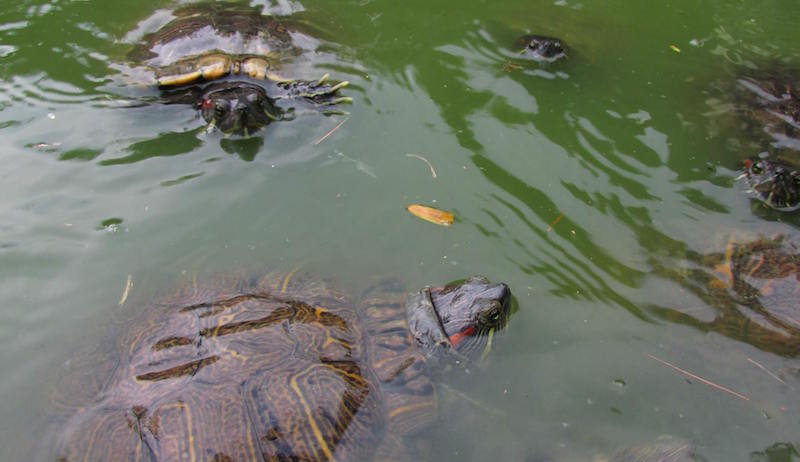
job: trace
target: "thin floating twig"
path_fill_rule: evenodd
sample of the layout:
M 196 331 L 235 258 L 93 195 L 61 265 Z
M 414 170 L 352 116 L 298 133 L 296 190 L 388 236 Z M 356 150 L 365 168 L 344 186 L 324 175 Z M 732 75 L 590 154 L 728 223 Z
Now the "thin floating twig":
M 332 129 L 325 134 L 314 143 L 315 146 L 319 144 L 331 135 L 341 127 L 349 118 L 350 117 L 347 117 L 338 124 Z
M 748 357 L 746 359 L 750 362 L 758 367 L 763 371 L 773 378 L 777 380 L 786 386 L 786 382 L 770 371 L 764 367 L 764 366 Z
M 413 157 L 421 160 L 425 162 L 429 167 L 432 177 L 432 178 L 436 179 L 437 175 L 435 170 L 431 163 L 425 158 L 420 155 L 416 154 L 407 153 L 406 156 L 409 157 Z
M 444 383 L 442 383 L 437 385 L 441 387 L 447 392 L 451 394 L 455 397 L 461 399 L 470 403 L 476 407 L 484 411 L 497 417 L 506 417 L 506 413 L 500 410 L 490 406 Z
M 556 218 L 548 227 L 546 231 L 551 232 L 554 228 L 561 220 L 564 216 L 564 212 L 561 212 Z
M 741 399 L 747 401 L 751 400 L 746 396 L 730 389 L 712 382 L 678 367 L 664 360 L 645 352 L 646 356 L 667 366 L 688 377 L 692 378 L 712 387 L 728 393 Z
M 124 291 L 121 298 L 119 302 L 120 307 L 124 304 L 128 297 L 131 288 L 132 288 L 133 284 L 132 280 L 132 276 L 130 273 L 127 277 L 127 279 Z

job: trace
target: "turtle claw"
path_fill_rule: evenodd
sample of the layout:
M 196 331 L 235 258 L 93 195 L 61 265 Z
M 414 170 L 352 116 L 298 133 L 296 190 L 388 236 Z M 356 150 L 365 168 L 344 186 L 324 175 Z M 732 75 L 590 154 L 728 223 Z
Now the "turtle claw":
M 338 84 L 337 84 L 330 88 L 329 92 L 332 93 L 337 91 L 340 89 L 345 87 L 349 85 L 349 81 L 343 81 Z
M 321 105 L 334 105 L 346 103 L 352 103 L 353 100 L 352 97 L 340 97 L 327 101 L 319 103 L 317 104 Z

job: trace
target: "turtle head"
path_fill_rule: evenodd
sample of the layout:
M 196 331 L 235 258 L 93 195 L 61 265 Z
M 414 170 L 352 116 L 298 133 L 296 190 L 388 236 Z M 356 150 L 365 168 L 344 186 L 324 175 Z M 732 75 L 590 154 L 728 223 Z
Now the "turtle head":
M 757 198 L 772 208 L 783 211 L 790 211 L 800 208 L 800 171 L 780 161 L 772 161 L 764 157 L 756 159 L 746 159 L 744 163 L 745 171 L 744 176 L 751 193 Z
M 281 110 L 275 106 L 274 102 L 262 87 L 253 84 L 241 82 L 223 82 L 209 85 L 205 88 L 199 104 L 200 113 L 211 129 L 215 127 L 225 134 L 232 134 L 248 136 L 273 121 L 281 118 Z
M 505 283 L 492 283 L 484 276 L 475 276 L 462 281 L 437 288 L 426 287 L 409 297 L 406 304 L 406 310 L 408 325 L 411 334 L 426 355 L 430 356 L 444 352 L 454 354 L 457 358 L 474 359 L 481 357 L 490 351 L 493 334 L 504 327 L 510 311 L 510 290 Z
M 525 47 L 521 52 L 525 56 L 538 61 L 552 62 L 566 56 L 566 47 L 562 41 L 556 38 L 537 35 L 525 35 L 519 39 L 520 43 Z

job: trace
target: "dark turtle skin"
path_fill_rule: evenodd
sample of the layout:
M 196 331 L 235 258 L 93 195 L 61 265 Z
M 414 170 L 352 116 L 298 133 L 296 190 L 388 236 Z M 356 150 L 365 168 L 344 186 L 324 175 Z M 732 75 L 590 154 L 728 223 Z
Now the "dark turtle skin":
M 749 344 L 762 350 L 787 357 L 796 357 L 800 352 L 800 251 L 795 243 L 786 236 L 781 235 L 774 237 L 758 237 L 751 239 L 739 239 L 732 237 L 723 251 L 704 254 L 689 251 L 683 269 L 668 268 L 654 261 L 655 272 L 676 281 L 688 292 L 702 300 L 714 314 L 706 313 L 699 317 L 675 308 L 657 307 L 653 309 L 656 314 L 670 321 L 693 326 L 703 331 L 712 331 Z
M 409 456 L 402 438 L 422 431 L 437 418 L 437 402 L 432 370 L 430 360 L 436 356 L 470 360 L 488 348 L 492 332 L 503 327 L 509 314 L 509 288 L 478 276 L 444 287 L 425 287 L 405 298 L 396 283 L 386 282 L 372 287 L 356 301 L 317 278 L 292 272 L 286 274 L 274 272 L 252 280 L 236 276 L 218 277 L 207 283 L 192 281 L 180 287 L 177 292 L 149 305 L 140 319 L 120 339 L 118 348 L 106 355 L 112 364 L 110 378 L 90 381 L 104 384 L 91 402 L 85 403 L 61 427 L 55 456 L 62 461 L 140 460 L 145 461 L 194 460 L 338 461 L 395 460 Z M 405 319 L 407 314 L 428 327 L 419 331 Z M 83 377 L 92 377 L 92 370 L 86 370 Z
M 800 208 L 800 170 L 786 162 L 777 159 L 773 160 L 764 157 L 759 158 L 747 159 L 744 162 L 744 172 L 743 177 L 748 187 L 748 191 L 754 197 L 770 207 L 782 211 L 793 211 Z
M 524 47 L 520 52 L 520 54 L 532 60 L 548 62 L 553 62 L 566 57 L 566 46 L 562 40 L 552 37 L 530 34 L 522 36 L 518 41 L 518 44 Z
M 284 119 L 285 111 L 276 109 L 275 100 L 285 100 L 324 110 L 330 106 L 351 101 L 349 97 L 339 96 L 338 90 L 346 86 L 347 81 L 332 85 L 327 83 L 327 74 L 314 81 L 290 79 L 280 76 L 278 70 L 305 51 L 293 43 L 292 34 L 300 34 L 291 19 L 264 15 L 260 9 L 239 3 L 196 3 L 172 11 L 174 18 L 155 32 L 145 37 L 144 41 L 131 52 L 129 58 L 143 67 L 164 94 L 167 103 L 190 103 L 198 107 L 209 128 L 215 127 L 224 133 L 247 135 L 273 121 Z M 207 83 L 224 80 L 224 85 Z

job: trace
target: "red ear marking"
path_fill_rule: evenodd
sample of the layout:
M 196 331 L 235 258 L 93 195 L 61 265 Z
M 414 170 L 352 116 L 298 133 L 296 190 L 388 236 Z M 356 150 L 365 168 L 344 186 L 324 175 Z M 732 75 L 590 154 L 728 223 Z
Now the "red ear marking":
M 206 99 L 203 99 L 201 106 L 203 110 L 208 110 L 213 108 L 214 107 L 214 103 L 208 98 L 204 98 Z
M 449 338 L 451 342 L 454 347 L 458 348 L 459 344 L 467 337 L 473 334 L 475 330 L 475 326 L 470 326 L 462 331 L 452 335 Z

